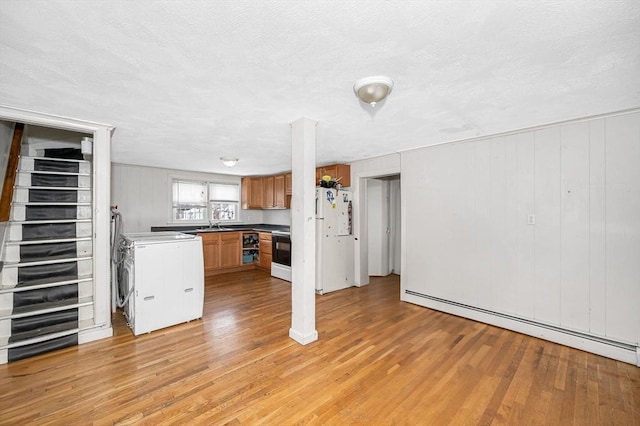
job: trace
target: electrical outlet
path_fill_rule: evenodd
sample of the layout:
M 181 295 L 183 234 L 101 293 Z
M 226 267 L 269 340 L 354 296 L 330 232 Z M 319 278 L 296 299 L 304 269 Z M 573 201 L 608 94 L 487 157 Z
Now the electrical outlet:
M 536 221 L 536 219 L 535 214 L 529 214 L 527 218 L 527 221 L 528 225 L 535 225 Z

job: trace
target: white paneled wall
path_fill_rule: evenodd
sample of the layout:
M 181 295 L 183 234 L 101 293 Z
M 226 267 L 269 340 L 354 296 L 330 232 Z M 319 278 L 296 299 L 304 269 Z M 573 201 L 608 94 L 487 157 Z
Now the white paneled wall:
M 403 272 L 403 289 L 423 295 L 637 346 L 640 338 L 640 113 L 636 111 L 486 138 L 405 151 L 401 155 L 405 230 L 405 262 Z M 428 306 L 428 299 L 403 295 L 403 299 Z
M 173 178 L 214 182 L 235 183 L 240 184 L 241 178 L 237 176 L 193 172 L 113 163 L 112 167 L 111 198 L 111 205 L 117 205 L 123 217 L 123 232 L 148 232 L 152 226 L 185 225 L 183 223 L 171 223 L 171 183 Z M 263 215 L 261 210 L 241 210 L 239 223 L 263 223 Z

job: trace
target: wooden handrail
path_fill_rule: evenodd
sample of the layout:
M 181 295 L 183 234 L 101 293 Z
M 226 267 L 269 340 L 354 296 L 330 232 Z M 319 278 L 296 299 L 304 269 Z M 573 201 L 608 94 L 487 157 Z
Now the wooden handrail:
M 0 222 L 8 222 L 10 218 L 11 203 L 13 198 L 13 191 L 16 178 L 24 129 L 24 123 L 16 123 L 11 144 L 2 191 L 0 199 Z

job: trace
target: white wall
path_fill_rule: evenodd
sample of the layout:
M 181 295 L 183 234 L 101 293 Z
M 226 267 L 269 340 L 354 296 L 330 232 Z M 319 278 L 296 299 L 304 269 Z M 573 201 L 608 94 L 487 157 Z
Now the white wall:
M 0 120 L 0 172 L 4 181 L 9 154 L 13 137 L 13 132 L 15 127 L 15 123 L 7 121 Z
M 405 257 L 402 279 L 402 300 L 447 310 L 445 306 L 424 298 L 404 294 L 405 290 L 462 304 L 637 346 L 640 341 L 640 178 L 640 112 L 634 111 L 485 138 L 402 152 L 402 193 L 405 228 L 404 239 Z M 535 214 L 535 225 L 528 225 L 528 214 Z
M 275 209 L 271 210 L 263 210 L 263 223 L 267 224 L 282 225 L 291 225 L 291 210 L 289 209 L 279 210 L 281 209 Z
M 241 180 L 238 176 L 204 173 L 112 163 L 111 198 L 111 205 L 117 205 L 123 217 L 123 232 L 146 232 L 153 226 L 183 225 L 185 223 L 171 223 L 171 183 L 173 178 L 187 179 L 240 184 Z M 237 223 L 263 223 L 263 212 L 259 210 L 240 210 L 240 219 Z

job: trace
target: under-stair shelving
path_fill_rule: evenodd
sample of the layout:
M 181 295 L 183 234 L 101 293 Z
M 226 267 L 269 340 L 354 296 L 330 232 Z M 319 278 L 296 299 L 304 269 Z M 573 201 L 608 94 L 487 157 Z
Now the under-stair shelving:
M 79 332 L 100 326 L 95 322 L 93 263 L 93 235 L 91 162 L 83 159 L 79 149 L 44 149 L 43 156 L 23 156 L 20 160 L 3 257 L 4 266 L 0 275 L 0 362 L 12 361 L 77 344 Z

